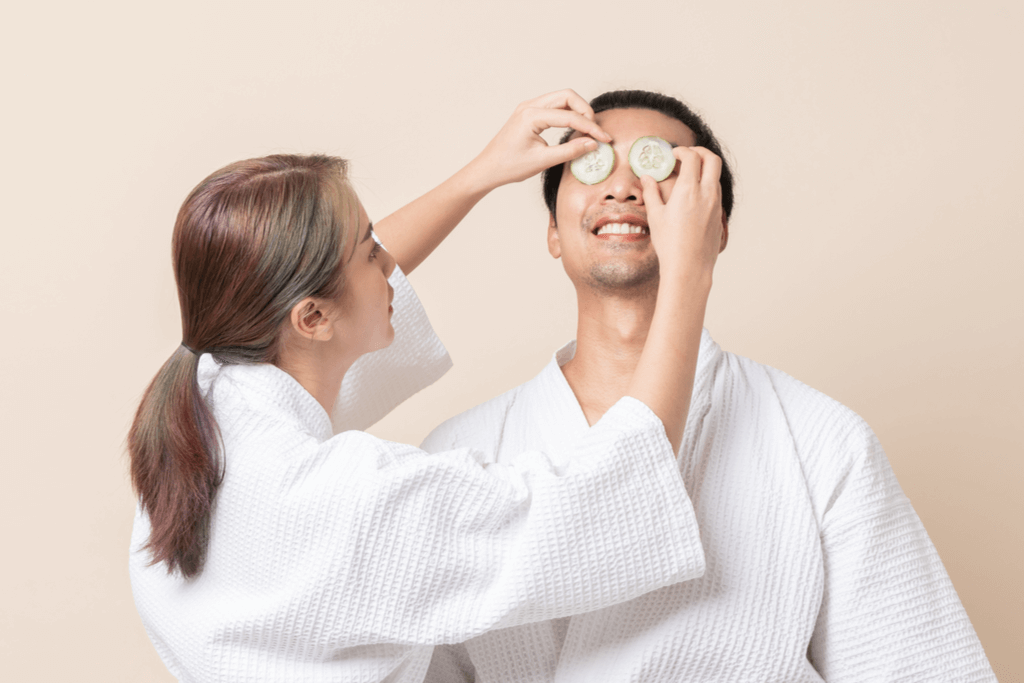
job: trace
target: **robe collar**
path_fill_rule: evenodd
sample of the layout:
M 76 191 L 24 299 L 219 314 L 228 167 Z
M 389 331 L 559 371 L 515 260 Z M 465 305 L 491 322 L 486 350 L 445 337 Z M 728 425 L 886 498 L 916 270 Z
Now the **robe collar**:
M 562 372 L 562 366 L 574 357 L 576 349 L 576 340 L 572 340 L 556 351 L 548 364 L 527 388 L 531 395 L 525 404 L 535 406 L 543 412 L 534 423 L 547 433 L 545 437 L 546 443 L 570 445 L 576 442 L 589 427 L 586 417 L 573 391 Z M 710 408 L 713 378 L 722 356 L 721 348 L 712 338 L 707 329 L 703 329 L 700 344 L 692 394 L 685 432 L 697 429 Z
M 271 419 L 284 420 L 322 442 L 330 438 L 333 434 L 330 417 L 321 404 L 291 375 L 272 364 L 220 364 L 209 354 L 204 354 L 200 359 L 197 377 L 201 389 L 215 411 L 222 406 L 230 411 L 239 399 L 245 403 L 244 409 L 254 410 Z

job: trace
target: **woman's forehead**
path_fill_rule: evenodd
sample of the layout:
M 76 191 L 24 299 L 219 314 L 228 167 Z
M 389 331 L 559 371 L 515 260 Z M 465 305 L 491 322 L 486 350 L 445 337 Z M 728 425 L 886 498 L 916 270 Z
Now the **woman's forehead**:
M 353 188 L 346 182 L 342 182 L 339 188 L 339 218 L 345 227 L 344 232 L 343 257 L 346 262 L 351 259 L 369 223 L 369 217 Z

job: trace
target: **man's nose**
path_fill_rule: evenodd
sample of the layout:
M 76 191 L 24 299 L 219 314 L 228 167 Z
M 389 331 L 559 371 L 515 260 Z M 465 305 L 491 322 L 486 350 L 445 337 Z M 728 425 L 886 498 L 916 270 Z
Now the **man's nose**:
M 617 159 L 615 167 L 610 175 L 605 181 L 605 200 L 623 203 L 643 204 L 642 186 L 639 179 L 633 172 L 627 161 L 623 159 Z

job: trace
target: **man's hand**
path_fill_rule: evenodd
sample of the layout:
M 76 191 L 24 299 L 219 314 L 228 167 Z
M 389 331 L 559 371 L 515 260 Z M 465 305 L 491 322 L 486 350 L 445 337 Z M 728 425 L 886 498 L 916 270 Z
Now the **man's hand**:
M 571 89 L 555 92 L 521 103 L 495 137 L 468 166 L 487 191 L 505 184 L 522 181 L 548 168 L 574 159 L 597 147 L 595 140 L 610 142 L 611 138 L 595 123 L 593 110 L 583 98 Z M 562 144 L 550 145 L 540 136 L 540 132 L 552 127 L 569 127 L 590 137 L 579 137 Z
M 722 163 L 718 156 L 703 147 L 679 147 L 672 150 L 679 163 L 678 175 L 667 201 L 663 200 L 660 185 L 649 176 L 643 176 L 641 180 L 652 242 L 659 259 L 659 269 L 663 278 L 684 272 L 707 279 L 708 284 L 721 247 L 723 227 L 720 178 Z

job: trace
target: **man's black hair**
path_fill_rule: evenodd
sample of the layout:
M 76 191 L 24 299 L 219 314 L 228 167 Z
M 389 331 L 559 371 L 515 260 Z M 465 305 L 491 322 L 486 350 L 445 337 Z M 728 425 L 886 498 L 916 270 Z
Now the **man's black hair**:
M 692 131 L 695 137 L 695 145 L 704 147 L 722 158 L 721 181 L 723 213 L 727 219 L 730 215 L 733 205 L 733 176 L 719 143 L 708 126 L 700 116 L 679 100 L 660 93 L 638 90 L 620 90 L 603 93 L 591 100 L 590 104 L 596 114 L 603 111 L 617 109 L 645 109 L 655 111 L 680 121 Z M 550 213 L 554 217 L 558 190 L 564 167 L 560 164 L 545 170 L 542 175 L 542 188 L 545 203 Z M 574 131 L 568 130 L 560 142 L 565 142 Z

